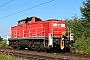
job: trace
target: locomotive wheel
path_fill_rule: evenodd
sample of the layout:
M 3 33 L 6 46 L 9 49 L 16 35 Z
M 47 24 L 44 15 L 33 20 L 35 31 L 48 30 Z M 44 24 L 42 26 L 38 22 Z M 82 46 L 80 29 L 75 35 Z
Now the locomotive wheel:
M 41 50 L 41 49 L 40 45 L 41 47 L 40 43 L 36 49 L 36 51 L 40 52 Z
M 65 49 L 64 49 L 60 51 L 62 52 L 60 53 L 65 53 Z
M 12 49 L 16 49 L 16 47 L 11 46 Z
M 66 47 L 64 50 L 66 51 L 64 52 L 70 52 L 70 48 Z
M 42 44 L 40 44 L 40 50 L 44 50 L 44 45 Z
M 36 51 L 40 52 L 42 50 L 39 48 L 37 48 Z
M 20 47 L 15 48 L 19 50 L 22 48 Z
M 54 50 L 52 49 L 46 49 L 47 54 L 48 53 L 50 53 Z

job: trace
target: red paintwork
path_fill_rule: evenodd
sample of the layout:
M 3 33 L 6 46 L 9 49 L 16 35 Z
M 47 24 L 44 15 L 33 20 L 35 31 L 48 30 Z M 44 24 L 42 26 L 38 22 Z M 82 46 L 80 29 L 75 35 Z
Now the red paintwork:
M 22 25 L 20 25 L 20 21 L 18 21 L 18 25 L 16 26 L 11 27 L 11 37 L 14 38 L 19 38 L 30 37 L 34 37 L 45 36 L 45 37 L 49 35 L 49 33 L 52 33 L 52 36 L 61 36 L 62 34 L 62 32 L 66 32 L 66 26 L 66 22 L 62 20 L 58 21 L 54 19 L 52 20 L 47 20 L 43 21 L 39 18 L 34 17 L 30 17 L 30 18 L 23 19 L 22 21 L 24 21 L 24 24 Z M 30 21 L 30 23 L 26 23 L 26 20 Z M 63 24 L 63 26 L 64 26 L 65 23 L 65 27 L 60 27 L 62 26 L 60 25 Z

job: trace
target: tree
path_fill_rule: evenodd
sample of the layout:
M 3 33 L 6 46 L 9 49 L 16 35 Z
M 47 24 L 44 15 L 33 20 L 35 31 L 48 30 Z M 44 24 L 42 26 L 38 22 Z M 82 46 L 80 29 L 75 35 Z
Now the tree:
M 87 20 L 87 23 L 88 21 L 90 25 L 90 0 L 86 0 L 86 2 L 83 2 L 84 7 L 80 7 L 81 12 L 83 17 Z
M 84 32 L 84 36 L 89 37 L 90 37 L 90 30 L 89 32 L 90 28 L 90 0 L 86 0 L 86 2 L 83 2 L 84 7 L 80 7 L 81 12 L 83 17 L 85 18 L 83 20 L 82 18 L 83 24 L 82 24 L 84 27 L 85 31 Z
M 3 37 L 2 39 L 0 35 L 0 41 L 4 40 L 3 39 Z

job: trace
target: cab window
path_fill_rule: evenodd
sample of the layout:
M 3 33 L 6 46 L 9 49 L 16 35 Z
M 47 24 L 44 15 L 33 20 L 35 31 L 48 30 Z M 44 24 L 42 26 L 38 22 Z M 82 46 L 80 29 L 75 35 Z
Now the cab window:
M 20 21 L 19 24 L 19 25 L 23 25 L 24 23 L 24 21 Z
M 29 20 L 26 20 L 25 23 L 28 24 L 32 21 Z

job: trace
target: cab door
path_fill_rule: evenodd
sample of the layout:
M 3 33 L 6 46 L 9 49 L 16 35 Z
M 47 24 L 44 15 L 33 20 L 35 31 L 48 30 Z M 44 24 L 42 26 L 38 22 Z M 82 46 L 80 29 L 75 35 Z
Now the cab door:
M 18 38 L 22 38 L 23 36 L 23 29 L 24 21 L 23 20 L 18 22 L 17 30 L 17 34 Z

